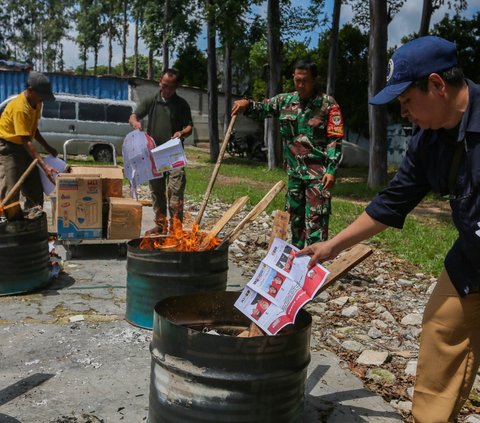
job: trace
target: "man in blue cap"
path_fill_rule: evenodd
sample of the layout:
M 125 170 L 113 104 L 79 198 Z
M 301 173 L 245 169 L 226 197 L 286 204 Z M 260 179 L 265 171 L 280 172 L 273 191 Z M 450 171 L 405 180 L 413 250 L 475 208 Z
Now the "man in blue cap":
M 384 104 L 398 98 L 402 116 L 414 123 L 416 128 L 401 166 L 387 188 L 375 197 L 360 217 L 331 240 L 306 247 L 299 253 L 311 255 L 310 265 L 334 258 L 343 250 L 390 227 L 402 228 L 406 216 L 430 190 L 450 199 L 453 221 L 460 235 L 446 256 L 443 271 L 425 309 L 421 336 L 412 412 L 416 423 L 436 423 L 453 422 L 470 393 L 480 362 L 480 94 L 480 86 L 464 78 L 462 71 L 458 68 L 455 44 L 439 37 L 427 36 L 410 41 L 395 52 L 389 63 L 386 87 L 369 101 L 374 105 Z

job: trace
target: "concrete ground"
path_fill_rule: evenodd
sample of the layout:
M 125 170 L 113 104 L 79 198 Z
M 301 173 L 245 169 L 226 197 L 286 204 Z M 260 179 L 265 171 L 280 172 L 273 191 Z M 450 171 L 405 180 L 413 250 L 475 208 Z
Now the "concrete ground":
M 0 297 L 0 423 L 68 423 L 123 422 L 134 423 L 147 421 L 150 359 L 149 345 L 151 331 L 135 327 L 124 320 L 126 297 L 126 259 L 119 256 L 116 245 L 91 245 L 78 248 L 78 258 L 65 262 L 65 272 L 46 289 L 32 294 Z M 360 380 L 341 366 L 337 357 L 329 352 L 314 352 L 308 371 L 305 394 L 307 398 L 304 423 L 402 422 L 402 418 L 380 397 L 364 388 Z M 235 264 L 229 263 L 228 290 L 239 290 L 247 282 Z M 152 209 L 144 207 L 144 229 L 151 226 Z

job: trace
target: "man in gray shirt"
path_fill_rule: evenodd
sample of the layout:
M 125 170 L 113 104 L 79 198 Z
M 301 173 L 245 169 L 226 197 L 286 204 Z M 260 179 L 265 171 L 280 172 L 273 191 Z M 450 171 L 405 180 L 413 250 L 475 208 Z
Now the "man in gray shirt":
M 141 119 L 148 116 L 147 132 L 154 140 L 157 146 L 162 144 L 173 138 L 183 139 L 191 134 L 193 126 L 190 107 L 186 101 L 175 93 L 181 79 L 179 73 L 173 69 L 168 69 L 164 71 L 159 84 L 160 90 L 157 94 L 142 101 L 130 117 L 129 122 L 134 129 L 142 129 Z M 186 181 L 185 168 L 164 173 L 164 177 L 149 181 L 155 214 L 155 220 L 159 234 L 168 232 L 167 205 L 170 219 L 177 218 L 181 221 L 183 220 L 183 206 Z

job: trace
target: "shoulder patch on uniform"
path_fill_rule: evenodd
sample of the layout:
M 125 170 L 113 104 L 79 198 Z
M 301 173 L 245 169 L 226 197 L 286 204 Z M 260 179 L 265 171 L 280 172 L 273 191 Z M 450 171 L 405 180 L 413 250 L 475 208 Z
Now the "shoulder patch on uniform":
M 327 127 L 327 137 L 343 137 L 344 135 L 343 121 L 340 109 L 337 105 L 333 105 L 330 109 L 329 117 Z

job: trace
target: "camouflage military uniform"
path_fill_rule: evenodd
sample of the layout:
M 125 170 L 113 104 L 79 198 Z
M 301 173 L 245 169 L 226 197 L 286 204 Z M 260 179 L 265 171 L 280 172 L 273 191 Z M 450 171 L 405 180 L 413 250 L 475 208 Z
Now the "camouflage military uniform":
M 341 142 L 344 135 L 342 115 L 339 106 L 333 98 L 324 94 L 318 94 L 307 100 L 302 100 L 297 92 L 278 95 L 262 102 L 250 102 L 246 115 L 255 119 L 261 120 L 267 117 L 277 117 L 280 122 L 280 132 L 284 147 L 284 156 L 288 177 L 288 190 L 286 200 L 286 209 L 291 213 L 292 244 L 300 248 L 328 238 L 328 229 L 329 215 L 331 211 L 331 193 L 323 189 L 322 180 L 325 173 L 335 175 L 341 156 Z

